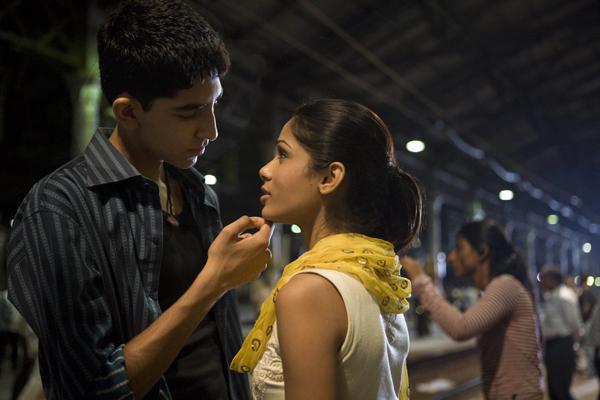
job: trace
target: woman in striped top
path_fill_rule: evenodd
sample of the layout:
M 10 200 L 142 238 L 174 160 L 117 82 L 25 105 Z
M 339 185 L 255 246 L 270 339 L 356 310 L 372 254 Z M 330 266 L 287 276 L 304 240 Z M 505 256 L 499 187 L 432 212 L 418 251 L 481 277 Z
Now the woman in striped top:
M 482 384 L 487 399 L 542 399 L 544 391 L 539 326 L 530 282 L 524 261 L 507 239 L 501 226 L 490 220 L 467 223 L 460 228 L 456 238 L 456 248 L 449 254 L 456 276 L 470 276 L 478 288 L 484 291 L 482 297 L 463 313 L 444 299 L 435 289 L 431 279 L 424 274 L 416 261 L 407 257 L 402 258 L 402 264 L 413 284 L 413 293 L 430 314 L 430 318 L 455 340 L 465 340 L 477 336 L 481 355 Z

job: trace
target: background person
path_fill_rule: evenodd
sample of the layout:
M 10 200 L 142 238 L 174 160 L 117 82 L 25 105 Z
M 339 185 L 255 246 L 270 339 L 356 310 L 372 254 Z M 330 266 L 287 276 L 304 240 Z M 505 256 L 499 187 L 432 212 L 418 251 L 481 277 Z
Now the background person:
M 507 238 L 502 227 L 492 220 L 468 222 L 462 226 L 456 235 L 456 246 L 449 255 L 448 260 L 452 263 L 456 276 L 469 276 L 484 294 L 463 313 L 452 305 L 437 291 L 429 277 L 425 275 L 417 261 L 407 257 L 400 259 L 403 267 L 413 284 L 413 293 L 429 313 L 430 318 L 455 340 L 465 340 L 478 336 L 478 344 L 481 354 L 481 370 L 484 395 L 489 399 L 543 399 L 543 378 L 539 329 L 531 285 L 523 259 L 515 250 Z
M 583 332 L 583 324 L 578 306 L 577 297 L 573 298 L 571 289 L 564 284 L 562 275 L 558 267 L 545 266 L 540 274 L 541 284 L 544 289 L 544 297 L 542 319 L 542 328 L 545 345 L 545 360 L 549 393 L 551 399 L 563 400 L 572 399 L 570 388 L 576 364 L 575 342 L 579 340 Z

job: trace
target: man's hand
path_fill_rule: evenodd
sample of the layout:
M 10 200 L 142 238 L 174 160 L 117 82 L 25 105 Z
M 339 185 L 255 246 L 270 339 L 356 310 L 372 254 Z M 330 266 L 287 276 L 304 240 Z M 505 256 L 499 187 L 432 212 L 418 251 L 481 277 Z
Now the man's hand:
M 271 223 L 259 217 L 252 217 L 244 216 L 224 227 L 213 242 L 208 251 L 208 259 L 204 268 L 203 273 L 209 274 L 217 290 L 223 292 L 247 282 L 258 278 L 265 269 L 271 254 L 268 248 L 272 230 Z M 251 229 L 259 229 L 254 233 L 244 232 Z
M 413 280 L 414 279 L 423 273 L 420 263 L 415 259 L 407 256 L 403 256 L 405 257 L 400 258 L 400 262 L 409 279 Z
M 270 254 L 268 248 L 271 230 L 271 225 L 261 218 L 244 216 L 224 228 L 212 244 L 208 251 L 208 259 L 202 271 L 188 290 L 151 325 L 127 343 L 124 350 L 126 364 L 130 380 L 130 386 L 136 398 L 143 398 L 152 388 L 171 364 L 189 336 L 223 293 L 236 286 L 254 279 L 264 270 Z M 250 229 L 259 229 L 254 233 L 244 233 Z

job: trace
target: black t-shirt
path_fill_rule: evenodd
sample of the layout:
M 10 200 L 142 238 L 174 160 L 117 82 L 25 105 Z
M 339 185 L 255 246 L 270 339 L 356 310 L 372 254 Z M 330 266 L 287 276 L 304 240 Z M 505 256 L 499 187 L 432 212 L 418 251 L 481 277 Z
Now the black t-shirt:
M 174 400 L 190 399 L 221 400 L 229 398 L 225 373 L 227 367 L 222 350 L 212 309 L 191 335 L 174 361 L 165 374 L 168 385 Z M 201 234 L 184 199 L 183 210 L 177 217 L 180 226 L 175 226 L 168 222 L 164 212 L 163 231 L 163 255 L 158 292 L 159 302 L 163 311 L 172 305 L 191 285 L 206 262 L 208 249 L 203 248 Z

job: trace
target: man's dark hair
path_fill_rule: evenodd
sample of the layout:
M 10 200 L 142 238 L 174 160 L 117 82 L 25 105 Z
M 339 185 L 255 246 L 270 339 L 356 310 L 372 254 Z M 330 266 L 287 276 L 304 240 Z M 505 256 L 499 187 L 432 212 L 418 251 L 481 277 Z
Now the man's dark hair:
M 198 79 L 211 79 L 225 74 L 229 67 L 229 56 L 221 38 L 199 13 L 187 3 L 177 0 L 129 0 L 118 5 L 98 32 L 98 49 L 101 83 L 104 94 L 110 104 L 122 93 L 127 93 L 137 99 L 145 110 L 149 109 L 154 99 L 160 97 L 170 97 L 180 90 L 191 88 Z
M 558 285 L 562 283 L 563 281 L 563 276 L 558 266 L 552 265 L 546 265 L 542 268 L 541 275 L 551 279 L 552 281 Z

